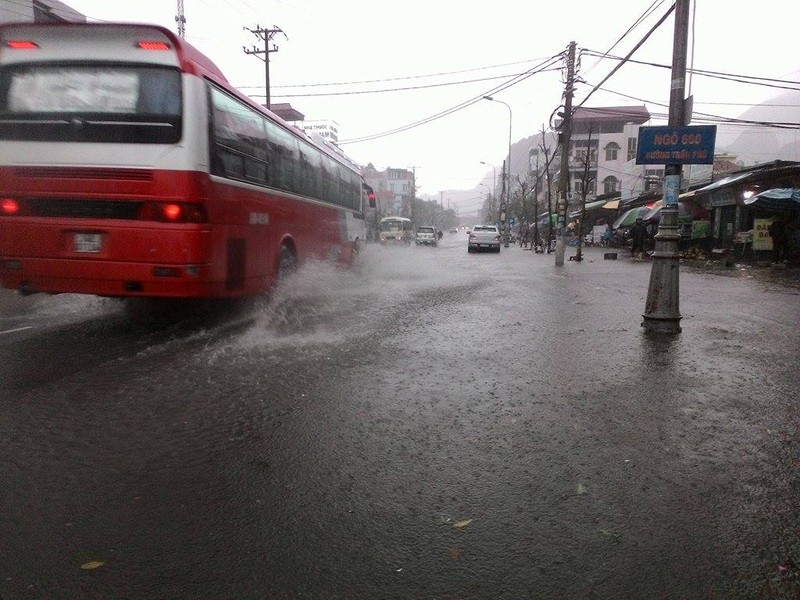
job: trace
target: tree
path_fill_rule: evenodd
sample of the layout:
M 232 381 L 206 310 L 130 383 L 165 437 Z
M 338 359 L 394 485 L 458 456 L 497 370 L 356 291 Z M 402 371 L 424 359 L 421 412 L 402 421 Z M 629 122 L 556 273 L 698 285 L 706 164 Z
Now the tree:
M 443 209 L 439 202 L 428 200 L 422 200 L 417 198 L 414 205 L 415 222 L 415 226 L 424 225 L 430 225 L 435 226 L 443 230 L 457 226 L 457 216 L 454 210 L 450 209 Z
M 594 178 L 590 177 L 591 168 L 596 162 L 596 156 L 592 151 L 591 140 L 592 142 L 592 127 L 590 123 L 587 144 L 587 150 L 585 155 L 577 155 L 576 158 L 583 168 L 581 176 L 581 191 L 580 212 L 576 232 L 578 236 L 578 245 L 576 254 L 574 260 L 578 261 L 582 260 L 582 254 L 584 234 L 584 227 L 586 212 L 586 201 L 590 184 L 594 183 Z
M 499 219 L 499 207 L 497 198 L 487 192 L 486 198 L 484 200 L 481 211 L 481 215 L 485 223 L 496 223 Z
M 531 200 L 536 204 L 536 197 L 531 198 L 531 192 L 535 190 L 537 177 L 533 173 L 529 172 L 525 174 L 518 174 L 516 178 L 517 186 L 512 201 L 511 211 L 518 219 L 520 223 L 520 228 L 525 227 L 526 229 L 531 220 L 531 214 L 529 210 L 529 204 Z M 535 211 L 537 215 L 539 211 Z
M 542 132 L 542 141 L 540 146 L 545 156 L 545 167 L 544 171 L 546 186 L 546 192 L 548 212 L 548 220 L 547 247 L 549 253 L 553 240 L 552 200 L 552 179 L 550 169 L 551 162 L 553 162 L 556 155 L 555 151 L 550 155 L 550 149 L 545 142 L 545 130 L 543 125 Z M 538 239 L 538 224 L 536 234 Z

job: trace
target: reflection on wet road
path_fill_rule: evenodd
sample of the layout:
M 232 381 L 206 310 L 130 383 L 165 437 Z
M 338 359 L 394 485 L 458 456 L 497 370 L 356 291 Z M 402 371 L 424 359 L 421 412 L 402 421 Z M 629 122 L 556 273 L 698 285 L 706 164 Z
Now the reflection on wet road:
M 0 342 L 0 540 L 0 595 L 6 600 L 22 598 L 492 598 L 757 597 L 766 587 L 791 594 L 797 587 L 798 453 L 796 289 L 693 272 L 681 274 L 683 333 L 676 338 L 648 337 L 640 329 L 650 264 L 604 260 L 590 249 L 589 260 L 556 269 L 552 258 L 512 247 L 497 254 L 467 255 L 465 237 L 451 235 L 440 248 L 367 248 L 353 269 L 311 264 L 280 287 L 267 305 L 169 323 L 133 322 L 117 302 L 75 297 L 31 298 L 0 311 Z

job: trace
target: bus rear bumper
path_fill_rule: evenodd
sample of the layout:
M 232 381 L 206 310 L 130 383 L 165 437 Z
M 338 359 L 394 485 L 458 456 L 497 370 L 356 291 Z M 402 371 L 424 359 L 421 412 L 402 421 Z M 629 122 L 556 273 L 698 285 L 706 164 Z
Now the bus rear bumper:
M 41 292 L 54 294 L 65 293 L 87 294 L 111 297 L 162 297 L 177 298 L 226 296 L 225 282 L 208 281 L 209 268 L 208 264 L 169 264 L 137 263 L 72 259 L 0 257 L 0 285 L 27 295 Z

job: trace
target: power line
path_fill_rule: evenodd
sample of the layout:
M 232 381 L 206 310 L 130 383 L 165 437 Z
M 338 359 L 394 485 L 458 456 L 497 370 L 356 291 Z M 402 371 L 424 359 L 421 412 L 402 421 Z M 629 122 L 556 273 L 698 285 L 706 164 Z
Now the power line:
M 532 59 L 474 68 L 420 75 L 414 75 L 398 77 L 356 81 L 302 84 L 275 86 L 272 89 L 287 88 L 321 87 L 361 85 L 371 83 L 386 83 L 396 81 L 409 80 L 460 74 L 493 69 L 540 61 L 546 59 L 540 58 L 538 59 Z M 246 89 L 260 86 L 236 86 L 240 89 Z
M 436 88 L 467 84 L 521 76 L 523 74 L 514 74 L 467 80 L 437 83 L 424 85 L 377 89 L 340 92 L 327 92 L 300 94 L 278 94 L 279 97 L 284 98 L 326 97 L 331 96 L 335 96 L 358 95 L 404 91 Z M 259 94 L 250 94 L 255 97 L 259 97 Z M 540 72 L 548 71 L 546 69 Z M 557 69 L 548 69 L 552 71 Z
M 575 108 L 576 109 L 582 107 L 589 98 L 593 95 L 595 91 L 616 73 L 645 42 L 663 23 L 666 19 L 675 9 L 676 5 L 672 4 L 670 8 L 632 49 L 620 63 L 596 86 L 590 91 L 587 95 Z
M 733 118 L 725 117 L 708 113 L 693 111 L 693 117 L 698 116 L 703 118 L 697 120 L 708 122 L 725 123 L 789 129 L 796 129 L 800 128 L 800 123 L 790 122 L 770 122 Z M 623 97 L 645 103 L 665 107 L 669 105 L 651 101 L 620 92 L 597 86 L 594 88 Z
M 639 16 L 635 22 L 628 29 L 604 54 L 605 56 L 609 53 L 622 41 L 640 24 L 648 17 L 659 7 L 663 4 L 665 0 L 654 0 L 652 4 L 647 8 L 643 14 Z M 595 65 L 587 70 L 587 74 L 591 72 L 593 68 L 599 64 L 599 60 L 595 64 Z M 599 59 L 604 58 L 600 56 Z
M 729 73 L 698 69 L 690 69 L 693 74 L 699 75 L 753 85 L 762 85 L 779 89 L 786 89 L 794 91 L 800 89 L 800 82 L 789 80 Z M 627 59 L 626 62 L 665 69 L 672 69 L 669 65 L 631 59 Z M 626 60 L 619 57 L 608 55 L 604 55 L 600 56 L 596 51 L 588 50 L 583 51 L 589 55 L 616 60 Z M 799 87 L 786 87 L 782 85 L 767 85 L 769 84 L 785 84 Z
M 357 143 L 377 139 L 412 129 L 439 119 L 464 109 L 482 100 L 485 95 L 492 95 L 509 88 L 538 73 L 548 69 L 562 58 L 563 51 L 551 57 L 535 67 L 520 75 L 514 77 L 505 83 L 452 107 L 418 121 L 383 132 L 376 134 L 340 141 L 340 145 L 351 143 Z

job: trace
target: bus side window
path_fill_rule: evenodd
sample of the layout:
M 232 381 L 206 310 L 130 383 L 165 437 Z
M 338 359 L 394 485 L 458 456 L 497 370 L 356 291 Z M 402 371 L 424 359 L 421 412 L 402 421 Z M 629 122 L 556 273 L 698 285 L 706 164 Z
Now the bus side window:
M 213 129 L 212 164 L 222 167 L 221 175 L 232 178 L 266 185 L 268 178 L 268 161 L 266 145 L 265 119 L 258 113 L 212 87 L 213 121 Z
M 269 160 L 274 167 L 270 173 L 271 178 L 268 184 L 286 191 L 296 191 L 301 184 L 299 170 L 299 151 L 297 140 L 281 127 L 269 120 L 265 120 L 268 144 Z
M 319 198 L 321 194 L 321 164 L 322 158 L 319 150 L 308 144 L 300 142 L 300 155 L 298 181 L 301 192 L 312 197 Z

